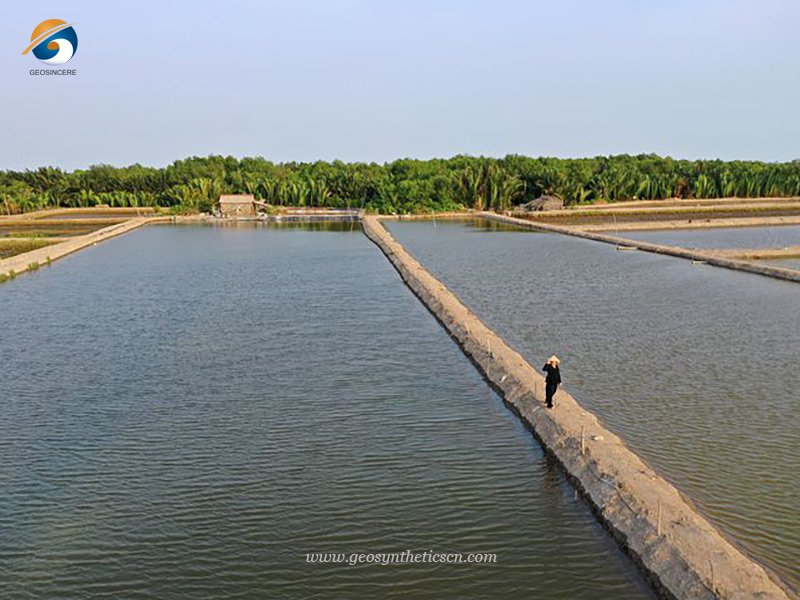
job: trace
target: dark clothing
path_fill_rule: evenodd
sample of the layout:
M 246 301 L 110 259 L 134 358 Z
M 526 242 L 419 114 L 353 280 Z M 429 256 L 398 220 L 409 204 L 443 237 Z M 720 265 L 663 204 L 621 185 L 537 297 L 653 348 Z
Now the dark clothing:
M 544 365 L 543 370 L 547 373 L 545 382 L 546 394 L 546 405 L 549 409 L 553 407 L 553 399 L 558 387 L 561 383 L 561 378 L 559 368 L 560 367 L 549 364 Z
M 557 386 L 561 383 L 561 379 L 559 367 L 556 365 L 552 365 L 548 363 L 544 365 L 543 370 L 547 373 L 546 378 L 546 382 L 549 386 L 551 384 Z

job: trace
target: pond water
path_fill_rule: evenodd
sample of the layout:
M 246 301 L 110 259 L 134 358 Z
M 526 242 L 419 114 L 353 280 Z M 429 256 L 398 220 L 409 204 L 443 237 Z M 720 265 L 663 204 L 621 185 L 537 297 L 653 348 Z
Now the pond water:
M 91 248 L 0 286 L 1 382 L 0 406 L 0 596 L 4 598 L 518 598 L 623 599 L 652 597 L 633 567 L 533 440 L 358 228 L 150 226 Z M 307 564 L 305 554 L 402 552 L 496 552 L 497 563 L 473 565 L 433 564 L 377 565 Z
M 800 491 L 800 368 L 800 285 L 644 252 L 618 252 L 610 245 L 558 234 L 502 231 L 471 222 L 387 222 L 392 235 L 492 328 L 538 367 L 552 352 L 561 356 L 565 388 L 588 409 L 597 414 L 636 451 L 699 504 L 712 521 L 742 542 L 747 550 L 797 586 L 800 581 L 800 513 L 796 510 Z
M 755 261 L 758 262 L 762 262 L 766 264 L 774 265 L 780 267 L 798 270 L 800 270 L 800 258 L 794 258 L 790 259 L 777 259 L 773 260 Z
M 800 245 L 800 226 L 770 226 L 768 227 L 747 227 L 649 231 L 621 231 L 618 235 L 625 238 L 653 243 L 700 249 L 734 249 L 743 248 L 748 249 L 777 248 Z M 616 236 L 614 232 L 606 232 Z

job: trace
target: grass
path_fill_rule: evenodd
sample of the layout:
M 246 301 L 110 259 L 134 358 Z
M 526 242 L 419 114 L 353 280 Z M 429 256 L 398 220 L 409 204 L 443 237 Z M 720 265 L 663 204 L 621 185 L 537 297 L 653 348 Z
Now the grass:
M 111 218 L 129 219 L 138 216 L 149 216 L 158 211 L 162 207 L 91 207 L 89 208 L 79 208 L 47 209 L 43 212 L 37 214 L 37 212 L 28 213 L 32 219 L 47 219 L 68 217 L 78 219 L 85 219 L 92 216 L 101 216 L 106 219 Z
M 56 242 L 52 240 L 34 238 L 23 240 L 4 240 L 0 238 L 0 259 L 4 259 L 48 246 Z
M 5 226 L 0 222 L 0 238 L 4 237 L 23 238 L 51 238 L 80 236 L 95 231 L 98 227 L 65 227 L 29 228 L 16 228 L 13 226 Z
M 77 227 L 81 228 L 90 227 L 105 227 L 124 222 L 133 217 L 95 218 L 44 218 L 30 218 L 10 220 L 11 219 L 0 219 L 0 224 L 7 227 L 32 228 L 46 228 L 50 227 L 61 228 L 66 228 Z
M 40 238 L 44 237 L 41 232 L 25 232 L 22 231 L 18 232 L 11 232 L 15 235 L 11 235 L 8 237 L 23 238 Z

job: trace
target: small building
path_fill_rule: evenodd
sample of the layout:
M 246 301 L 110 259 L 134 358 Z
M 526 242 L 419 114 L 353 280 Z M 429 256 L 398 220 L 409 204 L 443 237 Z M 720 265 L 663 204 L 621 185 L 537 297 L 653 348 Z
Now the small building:
M 219 199 L 219 205 L 220 215 L 225 218 L 248 217 L 252 217 L 256 216 L 256 205 L 254 196 L 251 194 L 230 194 L 226 195 L 221 195 Z
M 519 209 L 525 211 L 531 212 L 534 211 L 543 211 L 563 209 L 564 207 L 564 203 L 562 199 L 556 196 L 550 195 L 543 195 L 538 198 L 520 206 Z

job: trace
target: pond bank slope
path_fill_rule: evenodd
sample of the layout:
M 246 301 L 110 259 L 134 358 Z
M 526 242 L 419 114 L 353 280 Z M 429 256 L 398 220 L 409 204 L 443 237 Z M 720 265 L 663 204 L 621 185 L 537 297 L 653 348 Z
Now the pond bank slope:
M 709 523 L 684 496 L 627 447 L 621 439 L 606 429 L 593 414 L 585 410 L 568 394 L 559 391 L 553 411 L 544 407 L 544 380 L 537 370 L 487 327 L 442 284 L 396 242 L 375 216 L 365 216 L 362 221 L 365 234 L 383 251 L 405 282 L 440 322 L 545 447 L 564 468 L 600 520 L 648 577 L 657 593 L 666 598 L 689 599 L 786 599 L 791 597 L 779 583 L 777 577 L 746 556 Z

